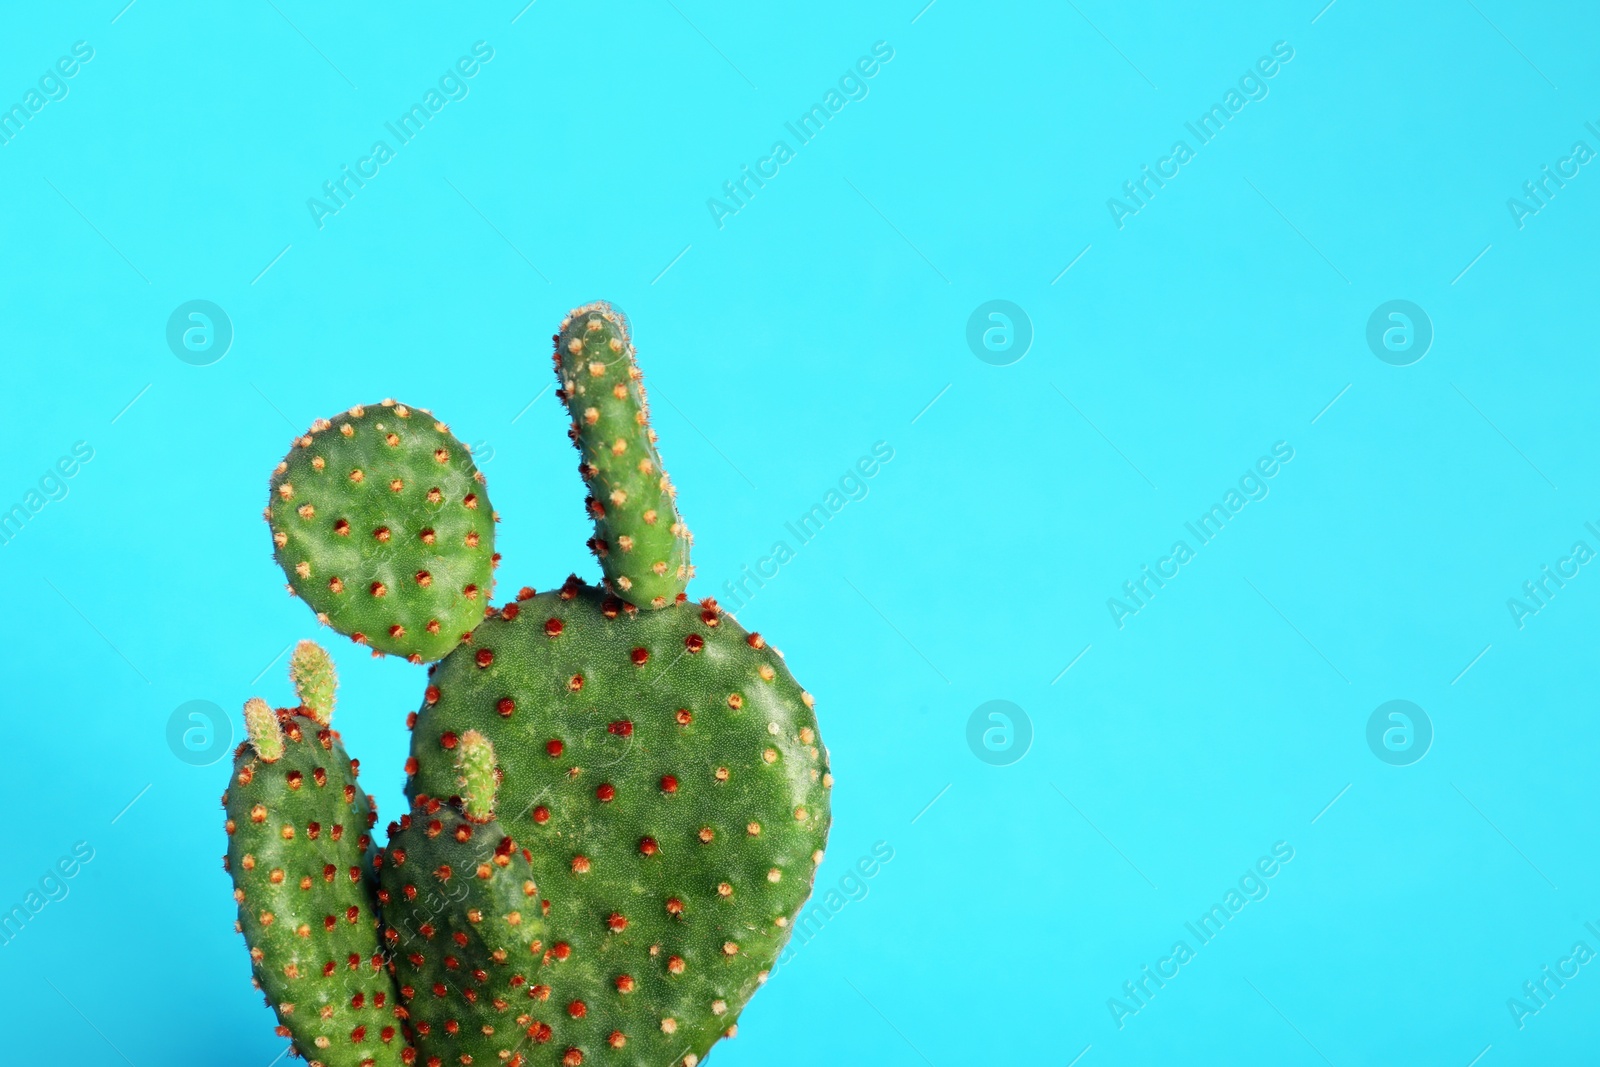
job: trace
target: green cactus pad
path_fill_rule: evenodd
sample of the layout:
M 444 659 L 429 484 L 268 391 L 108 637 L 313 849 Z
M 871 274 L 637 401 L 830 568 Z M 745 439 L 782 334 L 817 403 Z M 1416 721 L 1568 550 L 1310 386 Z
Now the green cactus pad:
M 418 797 L 412 814 L 390 828 L 390 841 L 380 863 L 380 896 L 389 925 L 386 935 L 408 1033 L 422 1064 L 525 1064 L 528 1051 L 548 1041 L 551 1031 L 541 1020 L 552 1015 L 552 1006 L 539 999 L 539 974 L 545 956 L 552 952 L 528 855 L 517 848 L 494 818 L 479 819 L 436 799 Z
M 224 862 L 234 881 L 240 929 L 250 950 L 256 984 L 280 1019 L 279 1031 L 309 1063 L 323 1067 L 399 1067 L 406 1046 L 397 1025 L 394 983 L 381 958 L 375 895 L 366 866 L 372 848 L 369 832 L 375 818 L 373 804 L 357 785 L 355 768 L 334 731 L 300 711 L 279 709 L 273 722 L 263 721 L 264 702 L 252 701 L 248 712 L 252 740 L 238 746 L 230 788 L 223 798 L 230 846 Z
M 601 301 L 575 309 L 563 321 L 555 342 L 555 368 L 561 387 L 558 395 L 566 402 L 573 420 L 569 434 L 581 453 L 580 471 L 591 494 L 585 503 L 597 529 L 589 544 L 601 563 L 608 589 L 638 607 L 661 608 L 683 601 L 692 569 L 689 563 L 691 535 L 678 514 L 673 487 L 661 463 L 650 426 L 648 404 L 624 315 Z
M 502 772 L 497 817 L 510 839 L 530 850 L 532 875 L 549 906 L 547 939 L 563 947 L 530 981 L 549 990 L 549 1012 L 527 1004 L 530 1016 L 549 1027 L 550 1056 L 529 1063 L 695 1064 L 731 1028 L 784 945 L 811 886 L 828 830 L 830 776 L 809 700 L 774 649 L 708 602 L 645 612 L 572 578 L 558 593 L 526 594 L 480 625 L 473 642 L 437 664 L 414 728 L 410 796 L 451 797 L 461 790 L 457 751 L 468 731 L 480 731 L 493 745 Z
M 323 622 L 379 652 L 405 656 L 416 662 L 439 659 L 468 637 L 482 615 L 494 582 L 494 519 L 481 472 L 475 467 L 468 449 L 426 411 L 388 401 L 369 407 L 355 407 L 331 420 L 318 420 L 274 471 L 266 517 L 271 527 L 277 560 L 287 576 L 290 590 L 308 603 Z

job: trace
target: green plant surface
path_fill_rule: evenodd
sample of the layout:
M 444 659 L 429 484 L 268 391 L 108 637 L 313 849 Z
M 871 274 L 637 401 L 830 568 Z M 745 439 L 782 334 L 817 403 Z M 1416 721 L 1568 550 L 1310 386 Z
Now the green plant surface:
M 355 407 L 331 420 L 320 420 L 297 442 L 272 475 L 267 513 L 277 557 L 293 593 L 306 601 L 321 621 L 377 652 L 404 656 L 418 662 L 437 660 L 467 638 L 483 613 L 493 586 L 495 519 L 483 478 L 466 447 L 427 411 L 387 400 L 377 405 Z
M 279 1018 L 279 1031 L 308 1062 L 324 1067 L 390 1067 L 401 1064 L 405 1043 L 394 1015 L 396 990 L 380 950 L 379 917 L 369 871 L 376 808 L 357 783 L 357 768 L 332 728 L 302 710 L 274 709 L 255 698 L 245 708 L 250 737 L 237 748 L 229 790 L 223 795 L 229 849 L 223 863 L 233 879 L 239 915 L 237 926 L 249 947 L 255 983 Z M 302 706 L 311 692 L 301 689 Z M 331 664 L 327 691 L 331 701 Z
M 659 609 L 682 601 L 692 570 L 689 563 L 691 535 L 677 511 L 674 488 L 662 465 L 649 419 L 649 407 L 625 316 L 608 304 L 599 301 L 573 310 L 563 321 L 555 342 L 555 364 L 562 398 L 573 416 L 569 434 L 582 455 L 579 470 L 590 492 L 585 504 L 596 526 L 589 546 L 601 563 L 607 587 L 638 607 Z
M 553 1045 L 596 1061 L 661 1066 L 695 1061 L 732 1028 L 784 944 L 813 883 L 829 826 L 829 774 L 808 695 L 795 682 L 777 651 L 708 602 L 645 612 L 575 579 L 558 591 L 519 599 L 482 623 L 473 641 L 437 665 L 414 727 L 412 798 L 459 794 L 458 752 L 469 733 L 480 733 L 493 744 L 502 773 L 497 816 L 509 838 L 530 851 L 532 877 L 549 903 L 549 936 L 566 948 L 537 978 L 556 1007 L 580 1003 L 583 1011 L 531 1013 L 551 1028 Z
M 603 587 L 571 577 L 561 588 L 491 607 L 496 516 L 468 450 L 427 411 L 388 401 L 315 423 L 273 473 L 267 518 L 289 586 L 326 623 L 374 651 L 431 664 L 406 766 L 409 812 L 391 826 L 381 853 L 368 835 L 377 816 L 331 723 L 337 696 L 333 662 L 317 644 L 302 641 L 289 660 L 300 704 L 283 710 L 252 699 L 226 806 L 230 870 L 257 982 L 297 1052 L 319 1067 L 581 1067 L 695 1067 L 736 1023 L 782 951 L 811 892 L 830 826 L 832 777 L 810 698 L 776 649 L 710 600 L 688 602 L 691 539 L 658 452 L 626 318 L 608 303 L 589 303 L 568 314 L 555 338 L 555 365 L 586 484 Z

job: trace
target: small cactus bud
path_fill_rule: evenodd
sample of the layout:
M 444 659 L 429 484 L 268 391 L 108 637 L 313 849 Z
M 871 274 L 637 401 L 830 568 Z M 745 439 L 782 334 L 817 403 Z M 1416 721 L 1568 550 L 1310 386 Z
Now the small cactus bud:
M 483 734 L 475 730 L 468 730 L 460 737 L 457 764 L 464 813 L 475 822 L 487 822 L 493 818 L 498 783 L 495 748 Z
M 332 659 L 322 647 L 309 640 L 302 640 L 297 645 L 290 657 L 290 675 L 296 690 L 300 703 L 311 716 L 324 726 L 330 725 L 335 705 L 337 682 L 337 675 Z
M 253 697 L 245 704 L 244 715 L 251 744 L 262 762 L 273 763 L 282 758 L 284 750 L 284 742 L 275 711 L 260 697 Z

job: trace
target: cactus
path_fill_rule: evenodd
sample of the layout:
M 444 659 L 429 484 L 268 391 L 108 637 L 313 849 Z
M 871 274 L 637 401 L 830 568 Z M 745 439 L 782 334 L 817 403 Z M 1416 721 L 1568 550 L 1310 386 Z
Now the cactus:
M 224 862 L 234 879 L 240 929 L 250 950 L 256 983 L 280 1018 L 280 1030 L 309 1061 L 329 1067 L 390 1067 L 401 1064 L 405 1045 L 394 1017 L 395 989 L 380 952 L 376 901 L 366 868 L 373 850 L 370 830 L 376 818 L 373 804 L 357 785 L 357 769 L 331 726 L 334 668 L 324 651 L 303 641 L 291 659 L 301 707 L 275 710 L 258 697 L 244 707 L 249 738 L 236 751 L 232 783 L 223 798 L 230 847 Z
M 774 650 L 710 603 L 643 612 L 574 578 L 558 591 L 515 600 L 481 625 L 472 644 L 444 659 L 433 675 L 413 733 L 414 799 L 456 791 L 455 753 L 472 730 L 493 741 L 504 777 L 499 807 L 507 835 L 531 851 L 533 876 L 550 903 L 549 928 L 568 947 L 557 963 L 529 978 L 551 989 L 550 1011 L 532 1013 L 562 1048 L 588 1056 L 626 1042 L 631 1063 L 663 1065 L 700 1058 L 732 1025 L 787 939 L 789 925 L 808 893 L 828 828 L 827 771 L 807 698 Z
M 658 455 L 625 318 L 606 304 L 589 304 L 569 314 L 555 338 L 555 366 L 579 451 L 604 587 L 571 577 L 559 588 L 485 609 L 493 525 L 437 507 L 423 521 L 437 533 L 423 565 L 410 538 L 380 564 L 388 576 L 416 566 L 477 587 L 477 599 L 448 590 L 384 605 L 327 592 L 323 568 L 371 558 L 350 552 L 330 525 L 339 519 L 416 532 L 415 516 L 397 516 L 342 468 L 414 465 L 421 445 L 385 445 L 372 416 L 355 414 L 313 428 L 275 475 L 269 521 L 292 586 L 333 625 L 383 650 L 434 663 L 413 726 L 406 791 L 412 810 L 389 828 L 389 845 L 375 860 L 378 888 L 361 878 L 339 887 L 360 916 L 379 911 L 382 954 L 395 983 L 384 990 L 407 1048 L 397 1054 L 405 1064 L 616 1064 L 693 1067 L 735 1023 L 777 957 L 812 886 L 828 832 L 831 779 L 811 703 L 775 649 L 709 600 L 688 602 L 690 538 Z M 290 763 L 306 732 L 274 749 L 277 724 L 322 719 L 332 710 L 332 681 L 315 655 L 296 653 L 294 672 L 304 708 L 289 714 L 248 710 L 255 781 L 278 782 L 264 767 Z M 334 1026 L 302 1032 L 285 1016 L 299 1049 L 328 1067 L 365 1061 L 333 1058 Z M 454 488 L 487 503 L 483 480 L 457 446 L 441 445 Z M 293 946 L 250 931 L 246 936 L 265 976 Z M 275 841 L 283 868 L 309 841 Z M 419 616 L 440 620 L 442 636 L 413 628 Z M 402 634 L 376 629 L 403 607 Z M 234 864 L 235 881 L 247 897 L 259 888 Z M 229 813 L 257 801 L 234 788 Z M 296 511 L 304 493 L 316 511 L 310 520 Z
M 380 405 L 354 407 L 331 420 L 317 420 L 274 471 L 267 513 L 279 564 L 285 570 L 291 592 L 303 598 L 323 622 L 378 652 L 405 656 L 416 662 L 438 659 L 469 636 L 490 596 L 495 565 L 493 516 L 482 475 L 473 463 L 468 449 L 426 411 L 385 399 Z
M 393 954 L 401 1001 L 417 1051 L 425 1063 L 511 1063 L 525 1045 L 538 1043 L 539 1029 L 533 1017 L 542 958 L 555 950 L 548 938 L 528 854 L 518 848 L 493 816 L 497 789 L 494 748 L 480 733 L 468 732 L 457 745 L 455 794 L 449 802 L 418 796 L 411 814 L 390 827 L 389 845 L 382 857 L 379 898 L 394 919 L 385 935 Z
M 655 450 L 656 435 L 648 423 L 648 408 L 625 317 L 604 302 L 577 308 L 561 323 L 554 359 L 562 397 L 574 418 L 570 434 L 582 457 L 579 469 L 591 492 L 585 503 L 597 527 L 589 545 L 601 563 L 607 585 L 633 604 L 657 609 L 682 601 L 689 576 L 689 532 L 677 513 L 674 490 Z

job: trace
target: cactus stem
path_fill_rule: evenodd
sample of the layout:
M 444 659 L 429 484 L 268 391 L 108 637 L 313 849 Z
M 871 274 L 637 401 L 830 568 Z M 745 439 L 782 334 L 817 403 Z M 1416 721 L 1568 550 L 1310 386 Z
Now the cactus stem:
M 257 696 L 245 702 L 244 714 L 250 742 L 262 762 L 274 763 L 283 757 L 284 743 L 276 714 L 267 702 Z
M 675 490 L 662 467 L 654 433 L 649 426 L 649 408 L 625 316 L 606 302 L 597 302 L 574 309 L 563 321 L 555 340 L 554 366 L 561 385 L 557 395 L 565 402 L 573 419 L 568 434 L 583 456 L 578 469 L 590 492 L 585 504 L 596 530 L 588 545 L 602 565 L 608 587 L 639 608 L 661 609 L 682 602 L 690 573 L 689 552 L 692 537 L 676 511 Z

